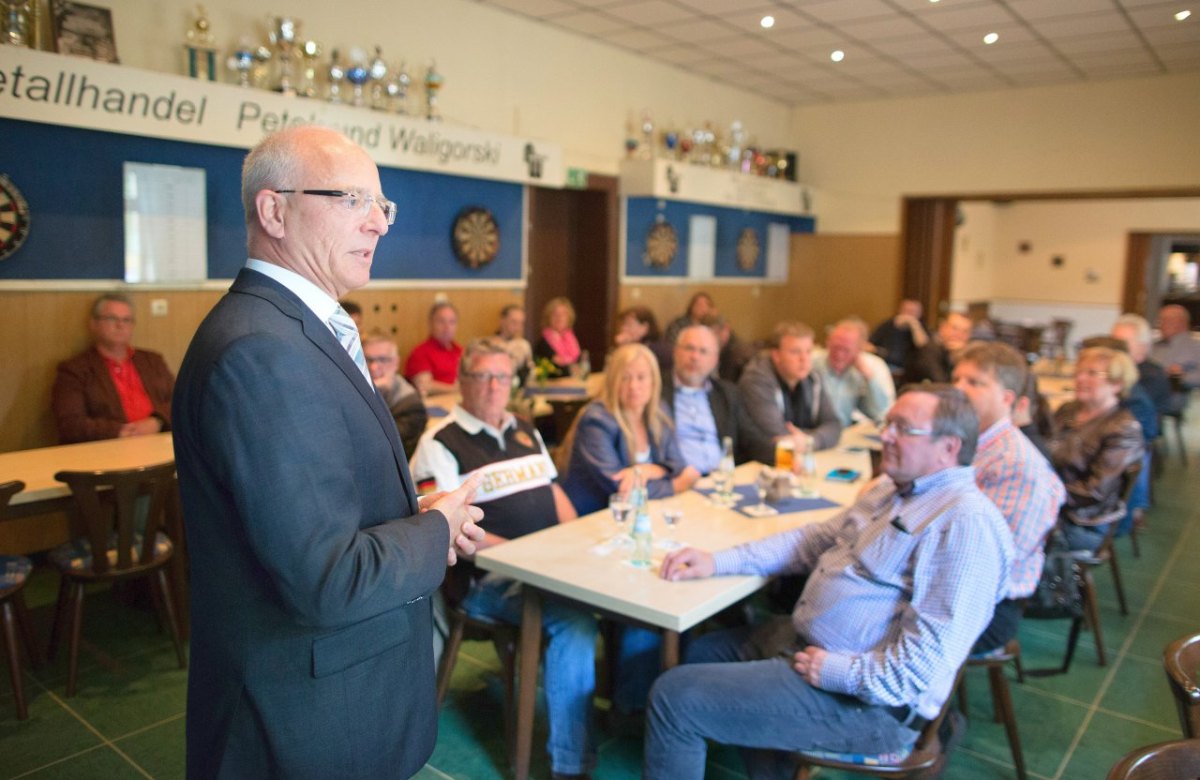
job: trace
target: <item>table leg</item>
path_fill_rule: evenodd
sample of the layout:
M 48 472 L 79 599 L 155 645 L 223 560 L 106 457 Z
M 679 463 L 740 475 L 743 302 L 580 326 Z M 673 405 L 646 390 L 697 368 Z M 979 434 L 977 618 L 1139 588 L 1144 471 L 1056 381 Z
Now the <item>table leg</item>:
M 671 630 L 663 630 L 662 635 L 662 666 L 664 671 L 670 669 L 679 664 L 680 656 L 680 636 L 679 632 Z
M 541 593 L 535 588 L 527 584 L 523 588 L 523 606 L 519 658 L 519 680 L 515 756 L 515 780 L 526 780 L 529 773 L 532 744 L 534 711 L 542 635 L 542 614 Z

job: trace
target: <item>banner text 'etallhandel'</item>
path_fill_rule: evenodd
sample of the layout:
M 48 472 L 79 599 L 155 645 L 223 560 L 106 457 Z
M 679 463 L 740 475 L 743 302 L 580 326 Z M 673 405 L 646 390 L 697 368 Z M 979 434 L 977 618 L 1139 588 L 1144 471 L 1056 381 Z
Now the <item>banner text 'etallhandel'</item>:
M 268 133 L 291 125 L 314 124 L 336 128 L 367 149 L 380 164 L 548 186 L 562 185 L 561 148 L 549 143 L 486 133 L 449 125 L 303 99 L 13 47 L 0 47 L 0 115 L 19 119 L 137 135 L 248 148 Z

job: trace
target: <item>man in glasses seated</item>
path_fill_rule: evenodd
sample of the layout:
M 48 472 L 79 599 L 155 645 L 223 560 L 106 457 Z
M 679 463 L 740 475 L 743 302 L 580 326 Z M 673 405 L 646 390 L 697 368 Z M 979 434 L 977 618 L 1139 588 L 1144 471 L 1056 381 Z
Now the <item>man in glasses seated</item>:
M 725 575 L 807 574 L 808 580 L 792 614 L 764 624 L 708 634 L 690 643 L 684 664 L 663 674 L 652 689 L 648 709 L 644 777 L 654 780 L 703 778 L 707 740 L 744 747 L 750 777 L 792 777 L 793 751 L 853 754 L 849 761 L 909 751 L 927 722 L 936 718 L 951 693 L 957 672 L 1005 592 L 1014 549 L 1010 532 L 998 510 L 976 486 L 972 462 L 978 434 L 978 417 L 961 391 L 945 385 L 928 385 L 904 390 L 888 414 L 881 436 L 883 474 L 852 506 L 824 522 L 807 525 L 716 553 L 688 549 L 667 554 L 660 575 L 671 581 Z
M 412 458 L 419 439 L 426 427 L 428 416 L 420 393 L 399 373 L 399 354 L 397 344 L 382 332 L 374 331 L 363 340 L 363 351 L 368 370 L 377 391 L 393 416 L 406 456 Z
M 458 375 L 462 398 L 451 414 L 422 436 L 411 465 L 420 490 L 454 491 L 471 474 L 484 476 L 475 501 L 485 512 L 485 535 L 481 549 L 576 518 L 575 509 L 555 481 L 556 469 L 534 425 L 506 411 L 515 370 L 506 342 L 495 337 L 472 340 L 465 349 Z M 593 615 L 547 599 L 543 612 L 543 625 L 548 638 L 544 656 L 544 676 L 550 730 L 548 748 L 552 772 L 555 778 L 585 775 L 595 763 L 595 744 L 591 734 L 591 715 L 594 686 L 596 620 Z M 523 599 L 519 585 L 498 574 L 474 571 L 469 591 L 461 603 L 468 614 L 520 625 Z
M 127 296 L 116 293 L 104 293 L 94 302 L 89 323 L 93 344 L 81 354 L 59 364 L 52 393 L 52 406 L 61 444 L 151 434 L 170 429 L 172 395 L 175 378 L 159 353 L 132 347 L 135 320 L 133 304 Z

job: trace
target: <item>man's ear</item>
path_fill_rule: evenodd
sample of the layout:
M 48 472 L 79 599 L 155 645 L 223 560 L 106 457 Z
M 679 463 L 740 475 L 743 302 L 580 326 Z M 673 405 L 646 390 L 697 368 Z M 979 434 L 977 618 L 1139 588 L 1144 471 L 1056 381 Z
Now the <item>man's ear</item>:
M 1017 393 L 1012 390 L 1006 388 L 1002 390 L 1002 398 L 1006 408 L 1011 412 L 1015 410 L 1015 405 L 1018 399 Z
M 942 445 L 954 464 L 958 463 L 959 454 L 963 446 L 962 440 L 956 436 L 945 436 L 941 438 Z
M 284 197 L 277 193 L 265 189 L 259 191 L 255 197 L 255 203 L 258 220 L 264 233 L 273 238 L 280 239 L 284 237 L 285 231 L 285 221 L 286 201 Z

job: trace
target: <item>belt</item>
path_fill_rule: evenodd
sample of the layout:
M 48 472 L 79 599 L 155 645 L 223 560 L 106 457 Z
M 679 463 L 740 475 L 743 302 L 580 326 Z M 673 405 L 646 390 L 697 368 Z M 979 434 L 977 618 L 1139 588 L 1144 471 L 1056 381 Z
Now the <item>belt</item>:
M 918 732 L 923 731 L 925 727 L 930 723 L 929 719 L 920 716 L 914 708 L 910 707 L 885 707 L 884 710 L 898 721 L 901 725 Z

